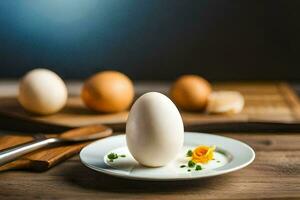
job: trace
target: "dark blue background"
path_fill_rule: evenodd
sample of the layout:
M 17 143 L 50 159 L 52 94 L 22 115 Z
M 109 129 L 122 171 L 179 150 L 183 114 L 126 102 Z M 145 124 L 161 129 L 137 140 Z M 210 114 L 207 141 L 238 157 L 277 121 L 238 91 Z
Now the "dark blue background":
M 19 77 L 29 69 L 37 67 L 47 67 L 57 72 L 65 78 L 84 78 L 95 72 L 106 69 L 116 69 L 128 74 L 132 79 L 169 80 L 185 73 L 196 73 L 204 76 L 211 80 L 272 79 L 278 79 L 299 80 L 300 76 L 300 22 L 300 1 L 280 1 L 246 0 L 242 1 L 226 0 L 126 0 L 23 0 L 2 0 L 0 4 L 0 78 L 10 78 Z

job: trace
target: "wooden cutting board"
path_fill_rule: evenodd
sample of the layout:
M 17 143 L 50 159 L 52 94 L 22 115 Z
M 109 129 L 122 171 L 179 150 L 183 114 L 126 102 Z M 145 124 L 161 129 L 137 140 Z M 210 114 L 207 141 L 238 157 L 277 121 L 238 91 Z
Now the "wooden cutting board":
M 213 90 L 233 90 L 240 91 L 243 95 L 245 99 L 245 105 L 244 109 L 240 114 L 232 115 L 212 115 L 200 112 L 194 113 L 182 112 L 182 116 L 187 130 L 191 127 L 196 126 L 203 130 L 208 127 L 217 129 L 232 127 L 233 130 L 236 126 L 245 127 L 253 124 L 255 129 L 259 125 L 278 125 L 284 129 L 290 128 L 295 125 L 293 128 L 299 129 L 300 119 L 300 103 L 296 94 L 287 83 L 219 83 L 213 85 Z M 17 101 L 15 97 L 5 98 L 0 98 L 0 114 L 9 117 L 22 119 L 33 122 L 39 122 L 54 125 L 62 128 L 75 127 L 100 123 L 108 125 L 118 130 L 124 130 L 128 112 L 109 114 L 98 113 L 91 111 L 85 107 L 79 97 L 75 96 L 69 98 L 67 105 L 63 110 L 56 114 L 48 116 L 38 116 L 32 115 L 23 110 Z

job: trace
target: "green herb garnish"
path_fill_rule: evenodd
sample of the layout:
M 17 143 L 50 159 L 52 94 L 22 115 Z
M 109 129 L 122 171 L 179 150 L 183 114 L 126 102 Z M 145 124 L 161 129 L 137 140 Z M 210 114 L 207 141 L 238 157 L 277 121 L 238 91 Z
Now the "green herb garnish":
M 198 171 L 198 170 L 202 170 L 202 166 L 200 165 L 196 165 L 196 166 L 195 170 Z
M 186 167 L 186 165 L 181 165 L 180 168 L 182 168 Z
M 188 150 L 186 154 L 187 157 L 191 157 L 193 153 L 192 150 Z
M 188 167 L 193 168 L 195 165 L 195 161 L 194 163 L 191 159 L 188 163 Z
M 109 158 L 107 159 L 113 160 L 118 158 L 118 155 L 114 153 L 110 153 L 110 155 L 109 153 L 107 157 Z
M 220 163 L 219 159 L 218 161 L 215 162 Z
M 111 153 L 107 155 L 107 157 L 109 161 L 109 162 L 113 162 L 114 160 L 119 158 L 122 157 L 123 158 L 127 156 L 123 154 L 121 155 L 119 155 L 115 153 Z
M 217 152 L 221 154 L 226 156 L 227 153 L 225 151 L 218 149 Z
M 192 170 L 190 169 L 186 170 L 189 172 Z

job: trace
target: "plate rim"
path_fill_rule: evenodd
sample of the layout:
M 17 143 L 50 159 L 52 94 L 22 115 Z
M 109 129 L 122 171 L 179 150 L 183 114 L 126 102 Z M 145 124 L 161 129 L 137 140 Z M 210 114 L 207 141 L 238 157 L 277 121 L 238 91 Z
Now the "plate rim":
M 85 151 L 93 145 L 98 142 L 103 140 L 108 139 L 112 140 L 112 138 L 124 137 L 126 136 L 125 134 L 121 134 L 115 135 L 102 139 L 93 142 L 82 148 L 79 154 L 80 160 L 82 164 L 89 168 L 98 172 L 102 173 L 116 177 L 133 180 L 155 181 L 175 181 L 188 180 L 192 180 L 211 177 L 218 176 L 224 174 L 225 174 L 239 170 L 249 165 L 254 161 L 256 156 L 255 152 L 251 146 L 239 140 L 224 136 L 214 134 L 199 132 L 184 132 L 185 135 L 198 135 L 200 134 L 209 136 L 218 137 L 224 139 L 233 141 L 239 143 L 249 150 L 251 153 L 251 158 L 246 162 L 240 165 L 233 167 L 229 169 L 218 171 L 214 171 L 214 173 L 212 174 L 201 174 L 201 176 L 179 177 L 172 177 L 168 178 L 162 177 L 163 178 L 157 177 L 133 176 L 121 174 L 116 172 L 111 172 L 113 171 L 105 169 L 97 167 L 96 167 L 84 161 L 83 156 L 83 152 Z

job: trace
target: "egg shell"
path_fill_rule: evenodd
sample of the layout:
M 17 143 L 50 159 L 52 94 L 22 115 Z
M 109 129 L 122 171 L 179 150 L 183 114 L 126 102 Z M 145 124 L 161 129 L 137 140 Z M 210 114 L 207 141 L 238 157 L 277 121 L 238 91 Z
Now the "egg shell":
M 183 145 L 184 137 L 184 128 L 181 116 L 174 103 L 167 97 L 161 93 L 153 92 L 149 92 L 138 98 L 131 108 L 126 125 L 126 139 L 129 150 L 133 157 L 141 164 L 145 166 L 154 167 L 164 166 L 174 159 L 175 159 Z
M 19 92 L 18 99 L 23 108 L 33 113 L 39 114 L 43 115 L 52 114 L 58 111 L 63 108 L 66 103 L 67 99 L 67 89 L 65 84 L 61 78 L 55 73 L 47 69 L 38 68 L 31 71 L 26 74 L 21 80 L 19 84 Z
M 94 111 L 107 113 L 120 112 L 126 110 L 132 103 L 134 96 L 134 87 L 132 81 L 125 74 L 115 71 L 104 71 L 96 74 L 87 79 L 83 85 L 81 93 L 81 97 L 86 106 Z
M 203 78 L 197 75 L 184 75 L 180 77 L 172 84 L 172 85 L 170 93 L 171 98 L 175 103 L 177 106 L 183 110 L 190 111 L 202 111 L 205 107 L 207 103 L 208 97 L 212 90 L 211 86 L 209 82 Z

